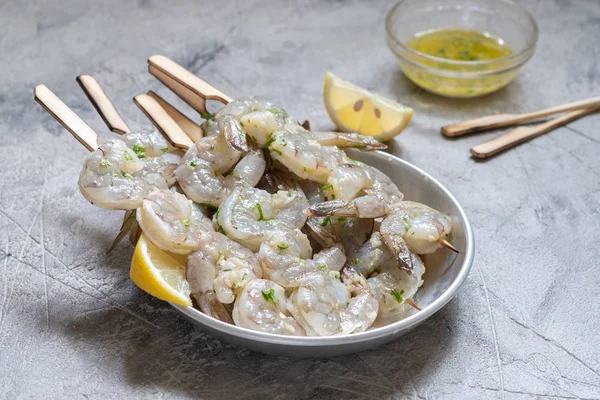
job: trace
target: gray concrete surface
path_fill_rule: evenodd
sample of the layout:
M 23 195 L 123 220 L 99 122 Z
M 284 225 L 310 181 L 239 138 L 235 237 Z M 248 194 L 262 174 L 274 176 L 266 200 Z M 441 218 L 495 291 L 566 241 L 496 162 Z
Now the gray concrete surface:
M 302 1 L 291 3 L 260 1 L 219 2 L 99 1 L 3 1 L 0 6 L 0 398 L 194 398 L 221 399 L 376 398 L 463 399 L 600 398 L 599 293 L 600 116 L 589 116 L 484 163 L 469 159 L 469 146 L 497 135 L 492 132 L 451 141 L 439 136 L 440 125 L 490 113 L 527 111 L 600 94 L 600 1 L 524 1 L 540 23 L 539 51 L 512 84 L 496 94 L 470 101 L 449 100 L 423 92 L 402 77 L 384 41 L 383 19 L 391 1 Z M 106 138 L 110 136 L 74 80 L 81 73 L 93 73 L 108 91 L 132 128 L 151 127 L 130 99 L 151 88 L 174 100 L 146 71 L 146 57 L 156 53 L 167 54 L 233 96 L 261 95 L 283 105 L 294 115 L 310 118 L 314 127 L 332 127 L 321 101 L 323 76 L 327 70 L 415 107 L 415 118 L 407 131 L 393 143 L 390 150 L 434 175 L 455 194 L 471 218 L 478 246 L 474 268 L 456 298 L 426 323 L 408 335 L 377 350 L 333 359 L 287 359 L 261 355 L 230 346 L 194 329 L 165 304 L 139 291 L 127 277 L 132 248 L 123 244 L 111 255 L 103 254 L 115 233 L 122 214 L 93 208 L 78 192 L 76 181 L 86 151 L 31 99 L 33 85 L 44 82 Z

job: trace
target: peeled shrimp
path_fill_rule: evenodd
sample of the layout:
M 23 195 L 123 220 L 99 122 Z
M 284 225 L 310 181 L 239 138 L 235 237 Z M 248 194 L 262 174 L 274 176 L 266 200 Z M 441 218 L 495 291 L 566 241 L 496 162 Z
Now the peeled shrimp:
M 399 257 L 389 250 L 385 243 L 381 234 L 377 232 L 357 250 L 353 259 L 349 259 L 342 273 L 342 278 L 345 283 L 358 287 L 363 287 L 366 281 L 369 291 L 377 298 L 381 312 L 388 312 L 396 309 L 415 294 L 423 282 L 422 277 L 425 271 L 425 266 L 417 254 L 409 250 L 406 245 L 401 246 L 403 254 Z
M 156 131 L 147 132 L 145 131 L 138 131 L 129 133 L 120 137 L 132 151 L 133 150 L 144 165 L 143 170 L 144 174 L 156 173 L 164 177 L 168 185 L 172 186 L 176 181 L 175 171 L 183 155 L 182 151 L 170 145 L 162 135 Z
M 263 174 L 266 164 L 261 150 L 252 150 L 245 154 L 231 145 L 236 142 L 238 147 L 243 146 L 245 140 L 245 135 L 238 123 L 230 118 L 223 117 L 219 122 L 221 132 L 218 136 L 204 137 L 194 144 L 186 153 L 176 171 L 177 180 L 188 197 L 198 203 L 209 204 L 217 207 L 237 185 L 244 185 L 255 186 Z M 230 138 L 235 136 L 235 140 Z
M 303 227 L 306 217 L 302 211 L 309 205 L 302 191 L 289 190 L 281 190 L 273 194 L 261 189 L 248 187 L 246 188 L 236 188 L 222 203 L 216 216 L 216 222 L 228 236 L 254 251 L 258 251 L 267 233 L 276 231 Z
M 265 277 L 284 287 L 296 287 L 300 285 L 303 279 L 308 273 L 316 271 L 338 271 L 344 266 L 346 259 L 342 246 L 334 246 L 327 248 L 312 256 L 312 251 L 308 237 L 298 229 L 271 232 L 261 246 L 258 255 Z
M 144 173 L 144 164 L 138 157 L 135 152 L 131 149 L 121 140 L 113 139 L 102 144 L 87 157 L 79 178 L 79 187 L 84 197 L 93 204 L 99 207 L 107 209 L 121 209 L 126 210 L 135 209 L 141 206 L 143 198 L 154 189 L 167 189 L 168 185 L 164 177 L 158 173 Z
M 332 170 L 323 188 L 326 196 L 333 200 L 313 205 L 309 208 L 308 213 L 314 216 L 332 215 L 346 217 L 375 218 L 389 214 L 395 204 L 402 200 L 403 195 L 394 183 L 385 174 L 373 167 L 367 165 L 352 163 L 346 163 Z
M 232 314 L 233 320 L 236 325 L 257 331 L 278 334 L 300 336 L 305 336 L 305 331 L 291 315 L 287 308 L 287 301 L 284 288 L 271 281 L 262 279 L 254 279 L 245 286 L 235 302 Z
M 377 316 L 379 303 L 367 289 L 353 297 L 350 288 L 339 280 L 339 272 L 311 272 L 304 277 L 300 286 L 288 299 L 288 308 L 297 321 L 303 326 L 309 335 L 324 336 L 348 334 L 364 331 L 373 324 Z
M 236 297 L 244 286 L 253 279 L 262 278 L 262 271 L 256 255 L 248 249 L 224 235 L 217 232 L 207 232 L 202 238 L 199 248 L 189 256 L 187 265 L 186 278 L 190 284 L 192 294 L 200 306 L 212 304 L 205 299 L 214 295 L 218 302 L 225 304 L 233 303 Z M 210 308 L 201 310 L 208 314 L 212 312 Z
M 387 216 L 381 223 L 380 231 L 385 238 L 390 241 L 394 241 L 398 237 L 403 238 L 409 249 L 418 254 L 427 254 L 432 253 L 442 246 L 439 242 L 450 234 L 452 229 L 452 222 L 450 217 L 432 208 L 418 202 L 404 201 L 394 205 L 394 211 Z
M 142 205 L 137 211 L 136 218 L 142 230 L 151 241 L 163 250 L 181 254 L 188 254 L 199 247 L 202 233 L 213 231 L 212 221 L 203 215 L 199 207 L 183 195 L 171 190 L 154 190 L 144 198 Z

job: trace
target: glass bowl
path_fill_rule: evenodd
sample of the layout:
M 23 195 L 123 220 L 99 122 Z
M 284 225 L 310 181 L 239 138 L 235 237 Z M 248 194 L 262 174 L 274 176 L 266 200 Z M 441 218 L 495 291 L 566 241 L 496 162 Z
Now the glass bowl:
M 498 90 L 512 81 L 520 69 L 533 56 L 538 36 L 537 23 L 529 12 L 519 5 L 510 0 L 400 0 L 388 13 L 385 21 L 387 41 L 389 47 L 396 57 L 404 74 L 417 85 L 428 91 L 450 97 L 460 97 L 464 98 L 480 96 Z M 478 61 L 459 61 L 440 58 L 419 52 L 409 47 L 406 43 L 418 34 L 428 31 L 442 29 L 461 29 L 485 32 L 502 39 L 514 51 L 511 55 L 497 59 Z

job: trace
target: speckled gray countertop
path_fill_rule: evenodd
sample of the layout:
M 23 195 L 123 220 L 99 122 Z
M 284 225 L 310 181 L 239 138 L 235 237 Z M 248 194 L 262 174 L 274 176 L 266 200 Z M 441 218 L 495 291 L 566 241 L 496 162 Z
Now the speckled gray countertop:
M 384 41 L 383 19 L 391 1 L 300 1 L 293 3 L 261 1 L 218 2 L 169 1 L 47 1 L 5 1 L 0 4 L 0 341 L 0 398 L 200 398 L 215 399 L 382 398 L 459 399 L 600 398 L 600 319 L 597 302 L 600 285 L 600 115 L 587 117 L 486 162 L 473 162 L 468 151 L 469 147 L 498 133 L 490 132 L 450 142 L 438 134 L 440 125 L 491 113 L 528 111 L 600 94 L 600 1 L 549 0 L 524 2 L 540 23 L 538 52 L 510 86 L 488 97 L 464 102 L 434 96 L 415 87 L 401 75 Z M 176 99 L 146 72 L 146 58 L 154 53 L 168 55 L 224 91 L 236 96 L 257 95 L 281 104 L 295 115 L 310 119 L 315 127 L 332 127 L 321 101 L 323 76 L 327 70 L 413 106 L 416 114 L 408 130 L 391 146 L 391 151 L 435 176 L 460 200 L 474 227 L 477 245 L 474 268 L 456 298 L 433 317 L 409 334 L 377 350 L 331 359 L 290 359 L 267 356 L 229 346 L 191 327 L 166 304 L 139 291 L 127 277 L 132 248 L 122 244 L 112 255 L 104 255 L 123 214 L 93 208 L 78 192 L 76 181 L 86 151 L 31 99 L 34 84 L 45 83 L 106 138 L 110 136 L 74 80 L 79 73 L 91 73 L 102 83 L 132 128 L 151 128 L 147 120 L 131 101 L 133 96 L 154 88 L 170 100 Z

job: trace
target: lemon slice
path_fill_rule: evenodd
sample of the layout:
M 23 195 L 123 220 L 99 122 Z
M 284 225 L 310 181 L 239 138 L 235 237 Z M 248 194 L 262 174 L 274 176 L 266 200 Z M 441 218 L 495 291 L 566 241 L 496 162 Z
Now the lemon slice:
M 130 277 L 137 286 L 149 294 L 159 299 L 186 306 L 191 306 L 190 291 L 188 283 L 185 278 L 186 262 L 187 256 L 165 252 L 152 243 L 147 237 L 142 234 L 137 243 L 131 264 Z
M 324 90 L 324 101 L 328 114 L 339 130 L 346 132 L 356 132 L 364 135 L 371 136 L 380 141 L 387 141 L 400 134 L 407 126 L 413 116 L 413 109 L 365 90 L 328 72 L 325 77 Z

